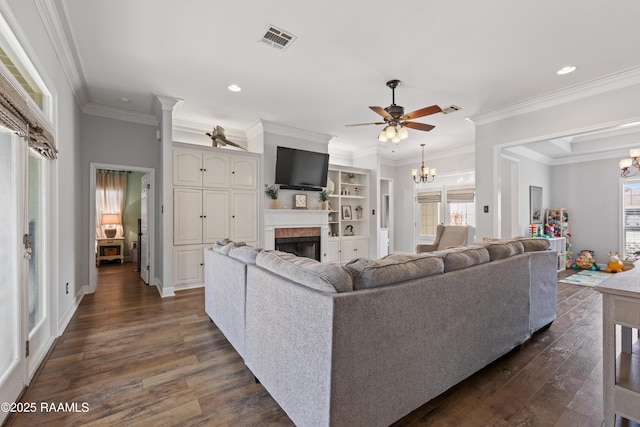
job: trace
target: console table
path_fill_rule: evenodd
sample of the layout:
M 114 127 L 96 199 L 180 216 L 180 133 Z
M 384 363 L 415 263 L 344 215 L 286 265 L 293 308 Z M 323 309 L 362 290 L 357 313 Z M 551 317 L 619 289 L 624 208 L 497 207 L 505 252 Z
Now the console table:
M 120 264 L 124 262 L 124 237 L 118 238 L 97 238 L 96 265 L 99 265 L 101 261 L 120 260 Z
M 603 372 L 604 416 L 605 426 L 615 426 L 616 414 L 634 422 L 640 422 L 640 342 L 634 345 L 633 337 L 635 329 L 637 340 L 640 326 L 640 265 L 636 265 L 632 270 L 618 274 L 596 286 L 596 290 L 602 293 L 603 303 Z M 616 346 L 616 326 L 621 325 L 621 352 L 617 355 Z

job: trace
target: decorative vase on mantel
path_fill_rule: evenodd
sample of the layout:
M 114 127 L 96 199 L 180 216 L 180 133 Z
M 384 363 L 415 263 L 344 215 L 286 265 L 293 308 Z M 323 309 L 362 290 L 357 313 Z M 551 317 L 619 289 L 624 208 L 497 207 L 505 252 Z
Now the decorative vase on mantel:
M 328 208 L 328 203 L 327 201 L 323 201 L 322 204 L 322 210 L 327 210 Z
M 271 206 L 272 209 L 278 209 L 279 207 L 279 203 L 278 199 L 272 199 Z

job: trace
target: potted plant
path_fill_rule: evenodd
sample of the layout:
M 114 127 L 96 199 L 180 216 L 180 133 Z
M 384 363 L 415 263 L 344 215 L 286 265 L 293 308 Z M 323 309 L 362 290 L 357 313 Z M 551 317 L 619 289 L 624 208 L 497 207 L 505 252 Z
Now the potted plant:
M 325 210 L 327 209 L 327 203 L 329 196 L 327 191 L 326 190 L 322 190 L 319 194 L 319 201 L 323 202 L 322 203 L 322 209 Z
M 274 185 L 266 185 L 265 183 L 265 193 L 271 200 L 272 198 L 272 209 L 277 209 L 278 207 L 278 194 L 279 188 Z

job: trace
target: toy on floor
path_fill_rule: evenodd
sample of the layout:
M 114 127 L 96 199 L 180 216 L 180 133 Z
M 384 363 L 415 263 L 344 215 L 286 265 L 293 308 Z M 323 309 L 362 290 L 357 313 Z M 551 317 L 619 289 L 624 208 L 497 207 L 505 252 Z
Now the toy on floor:
M 595 261 L 593 257 L 594 251 L 588 250 L 583 250 L 577 258 L 572 266 L 573 269 L 579 269 L 579 268 L 588 270 L 595 271 L 599 270 L 599 268 Z
M 624 270 L 622 260 L 621 262 L 617 253 L 610 253 L 612 252 L 608 253 L 609 261 L 607 265 L 607 267 L 606 272 L 610 273 L 614 273 L 621 272 Z

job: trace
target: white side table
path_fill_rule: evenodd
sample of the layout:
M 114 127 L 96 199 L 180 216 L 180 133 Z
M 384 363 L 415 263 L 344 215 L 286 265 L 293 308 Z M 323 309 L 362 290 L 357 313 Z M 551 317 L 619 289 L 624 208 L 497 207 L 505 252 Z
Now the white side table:
M 617 274 L 596 286 L 596 290 L 602 293 L 603 303 L 603 376 L 604 416 L 605 426 L 614 426 L 616 414 L 632 421 L 640 422 L 640 354 L 637 345 L 634 353 L 633 335 L 635 329 L 637 338 L 640 325 L 640 265 L 636 265 L 632 270 Z M 622 325 L 620 354 L 616 354 L 616 325 Z
M 99 265 L 101 261 L 119 260 L 122 264 L 124 261 L 124 236 L 119 238 L 101 238 L 97 239 L 96 265 Z

